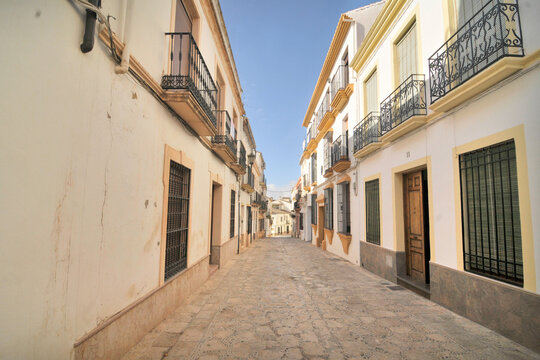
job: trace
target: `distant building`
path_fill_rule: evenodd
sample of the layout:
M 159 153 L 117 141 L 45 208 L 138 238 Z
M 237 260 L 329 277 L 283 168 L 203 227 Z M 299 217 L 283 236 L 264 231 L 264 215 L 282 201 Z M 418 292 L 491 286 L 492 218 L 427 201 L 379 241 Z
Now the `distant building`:
M 287 235 L 291 235 L 293 223 L 291 214 L 292 210 L 292 203 L 290 199 L 291 198 L 283 197 L 281 199 L 275 200 L 270 201 L 269 206 L 269 210 L 271 218 L 271 235 L 274 236 Z

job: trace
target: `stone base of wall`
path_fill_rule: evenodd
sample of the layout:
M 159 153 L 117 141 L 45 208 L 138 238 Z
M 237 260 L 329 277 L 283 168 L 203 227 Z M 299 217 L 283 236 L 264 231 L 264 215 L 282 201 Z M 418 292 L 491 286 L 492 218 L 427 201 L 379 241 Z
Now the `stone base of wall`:
M 146 333 L 150 331 L 175 310 L 190 294 L 207 280 L 209 275 L 209 257 L 207 256 L 189 268 L 177 275 L 162 286 L 121 311 L 80 339 L 74 345 L 75 359 L 115 359 L 119 358 L 133 347 Z
M 234 237 L 219 246 L 218 245 L 219 251 L 219 260 L 218 265 L 221 267 L 225 265 L 237 252 L 238 243 L 237 242 L 237 237 Z
M 392 282 L 397 282 L 397 278 L 398 274 L 403 274 L 406 272 L 405 261 L 405 256 L 404 252 L 398 252 L 373 244 L 364 241 L 360 241 L 360 251 L 361 265 L 368 270 Z
M 470 273 L 449 268 L 431 262 L 430 267 L 431 291 L 431 300 L 451 310 L 507 337 L 535 351 L 540 353 L 540 295 L 487 278 Z

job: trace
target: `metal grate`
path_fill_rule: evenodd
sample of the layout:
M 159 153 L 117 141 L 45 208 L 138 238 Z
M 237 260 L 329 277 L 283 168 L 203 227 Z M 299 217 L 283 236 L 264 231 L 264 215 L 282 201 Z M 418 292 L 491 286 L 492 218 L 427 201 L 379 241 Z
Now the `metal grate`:
M 230 238 L 234 237 L 235 231 L 235 208 L 236 194 L 234 190 L 231 190 L 230 207 Z
M 461 196 L 462 202 L 462 223 L 464 258 L 465 270 L 520 286 L 523 286 L 523 262 L 516 161 L 515 145 L 513 140 L 502 143 L 460 155 L 459 159 L 460 163 Z
M 337 196 L 338 218 L 338 232 L 345 234 L 350 234 L 351 229 L 350 216 L 350 182 L 345 182 L 337 185 Z
M 379 179 L 376 179 L 365 183 L 365 195 L 366 217 L 366 241 L 375 244 L 380 245 L 380 215 L 379 192 Z
M 187 168 L 171 160 L 170 165 L 167 219 L 166 248 L 165 261 L 165 280 L 167 280 L 187 267 L 187 254 L 188 234 L 189 214 L 190 180 L 190 169 Z
M 327 229 L 333 229 L 333 188 L 329 188 L 324 190 L 325 195 L 324 200 L 324 210 L 325 214 L 324 221 L 324 227 Z
M 316 202 L 317 196 L 316 194 L 312 194 L 311 197 L 311 223 L 314 225 L 318 224 L 317 223 L 317 204 Z

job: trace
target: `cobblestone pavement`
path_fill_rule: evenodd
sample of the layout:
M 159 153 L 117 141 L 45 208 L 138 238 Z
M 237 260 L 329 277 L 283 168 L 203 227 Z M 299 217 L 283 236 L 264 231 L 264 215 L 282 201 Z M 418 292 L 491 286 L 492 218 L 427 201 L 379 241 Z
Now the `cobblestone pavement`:
M 299 240 L 287 238 L 258 240 L 251 249 L 236 257 L 214 275 L 167 319 L 149 333 L 125 356 L 123 360 L 162 359 L 411 359 L 540 359 L 539 355 L 494 332 L 464 318 L 413 293 L 388 282 L 361 268 Z

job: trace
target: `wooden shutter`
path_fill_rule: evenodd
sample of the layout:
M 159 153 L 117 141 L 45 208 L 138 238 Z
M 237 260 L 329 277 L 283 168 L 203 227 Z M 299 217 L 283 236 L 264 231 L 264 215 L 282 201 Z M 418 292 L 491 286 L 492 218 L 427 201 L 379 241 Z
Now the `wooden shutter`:
M 378 92 L 377 85 L 377 71 L 374 71 L 372 75 L 367 79 L 365 83 L 366 95 L 366 114 L 369 114 L 371 112 L 379 112 L 379 104 L 377 90 Z
M 407 32 L 397 44 L 398 78 L 400 84 L 406 80 L 409 76 L 417 72 L 417 55 L 416 32 L 416 26 L 414 23 Z

